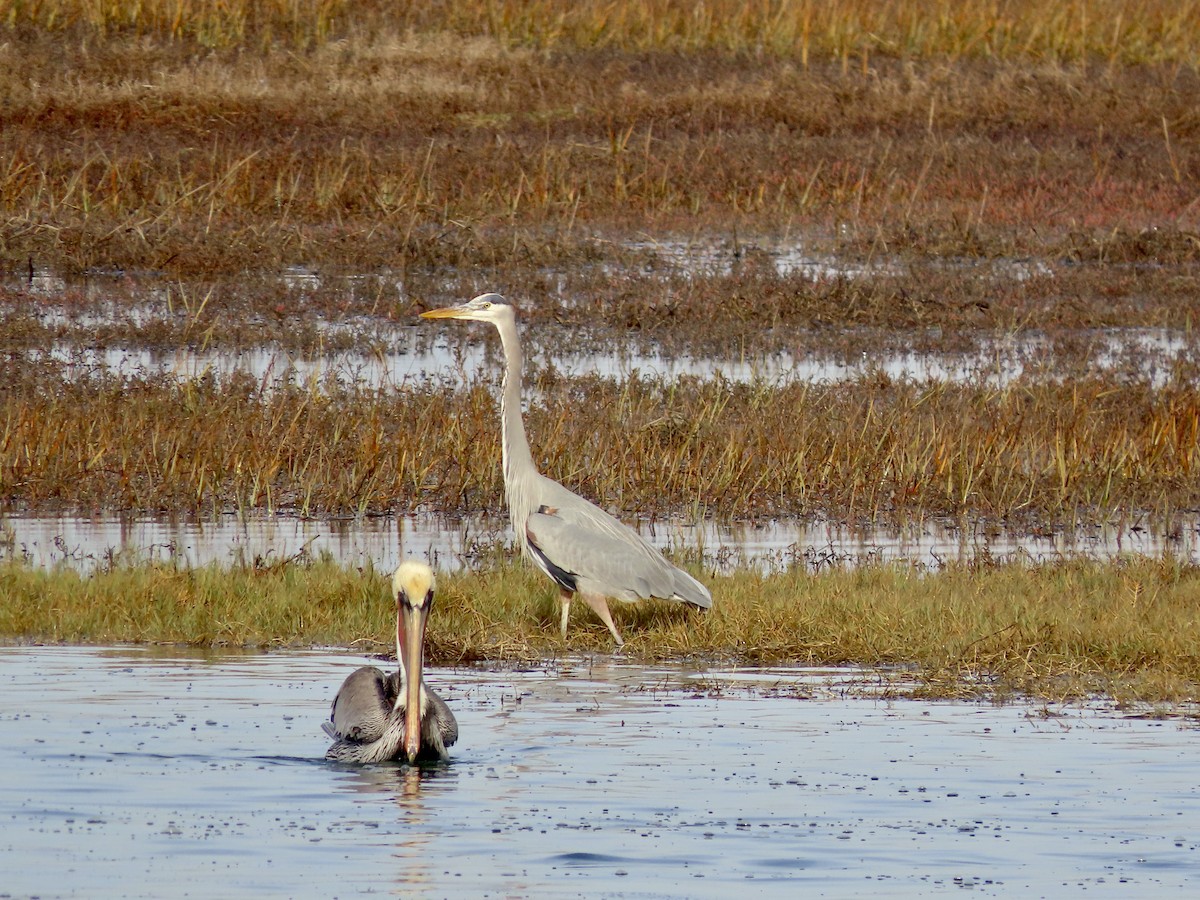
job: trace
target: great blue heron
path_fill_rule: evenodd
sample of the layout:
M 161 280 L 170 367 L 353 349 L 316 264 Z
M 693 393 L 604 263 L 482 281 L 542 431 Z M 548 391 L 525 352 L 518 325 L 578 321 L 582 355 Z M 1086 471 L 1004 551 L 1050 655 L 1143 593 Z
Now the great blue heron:
M 397 607 L 396 636 L 398 671 L 388 676 L 374 666 L 361 667 L 347 677 L 333 701 L 330 721 L 323 723 L 323 730 L 336 741 L 327 750 L 326 759 L 348 762 L 367 763 L 398 759 L 413 763 L 420 758 L 445 759 L 449 748 L 458 738 L 457 721 L 445 702 L 425 686 L 423 679 L 423 642 L 427 618 L 433 602 L 434 574 L 426 564 L 409 561 L 398 566 L 392 582 Z
M 521 413 L 522 357 L 514 310 L 499 294 L 486 293 L 460 305 L 423 312 L 423 318 L 451 318 L 492 323 L 498 330 L 506 360 L 501 399 L 503 474 L 512 527 L 523 552 L 560 587 L 561 633 L 565 639 L 571 599 L 577 592 L 608 628 L 619 646 L 624 643 L 608 609 L 608 597 L 630 603 L 647 597 L 685 602 L 702 609 L 710 608 L 713 600 L 708 589 L 689 574 L 672 565 L 640 535 L 592 503 L 538 472 L 528 444 Z

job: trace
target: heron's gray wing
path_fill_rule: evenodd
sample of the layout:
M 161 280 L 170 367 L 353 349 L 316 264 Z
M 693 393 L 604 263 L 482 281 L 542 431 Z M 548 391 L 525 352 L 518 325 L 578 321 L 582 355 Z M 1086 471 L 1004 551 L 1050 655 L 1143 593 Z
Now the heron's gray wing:
M 606 521 L 601 529 L 581 510 L 543 508 L 529 515 L 525 523 L 526 534 L 536 559 L 553 579 L 568 590 L 589 590 L 626 600 L 655 597 L 669 599 L 675 595 L 674 568 L 634 532 L 622 525 L 625 532 L 612 530 Z
M 377 667 L 361 667 L 346 678 L 333 701 L 330 721 L 322 726 L 331 738 L 366 743 L 378 740 L 383 734 L 388 716 L 394 704 L 399 680 L 398 672 L 388 677 Z

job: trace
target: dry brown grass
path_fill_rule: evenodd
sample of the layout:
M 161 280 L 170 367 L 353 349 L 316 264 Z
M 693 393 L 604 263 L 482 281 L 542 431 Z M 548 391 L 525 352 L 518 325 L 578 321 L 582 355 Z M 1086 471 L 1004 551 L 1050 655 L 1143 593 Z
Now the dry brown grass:
M 531 321 L 614 326 L 665 338 L 683 329 L 756 348 L 790 328 L 818 327 L 831 345 L 842 328 L 978 330 L 1139 325 L 1191 328 L 1197 284 L 1196 199 L 1200 192 L 1194 4 L 963 3 L 932 17 L 915 4 L 826 4 L 534 3 L 449 3 L 398 12 L 389 4 L 294 3 L 42 3 L 0 4 L 0 258 L 12 271 L 152 270 L 179 275 L 156 318 L 46 325 L 35 293 L 4 290 L 3 487 L 9 505 L 202 510 L 268 507 L 308 513 L 389 510 L 428 502 L 445 508 L 495 506 L 499 495 L 491 391 L 446 392 L 438 385 L 395 396 L 300 385 L 273 394 L 252 383 L 67 380 L 28 364 L 27 352 L 61 339 L 70 345 L 308 346 L 323 340 L 313 322 L 348 315 L 401 320 L 421 303 L 461 298 L 463 281 L 511 292 Z M 944 514 L 1071 516 L 1078 510 L 1173 509 L 1195 503 L 1194 391 L 1183 368 L 1161 396 L 1134 382 L 931 388 L 864 381 L 848 389 L 552 382 L 531 426 L 551 473 L 632 511 L 707 510 L 726 516 L 822 512 L 839 517 Z M 758 234 L 887 268 L 817 280 L 775 273 L 753 246 Z M 730 243 L 731 272 L 680 275 L 626 241 L 663 234 Z M 269 278 L 289 262 L 382 276 L 370 291 L 331 280 L 318 292 L 286 290 Z M 601 444 L 570 412 L 581 396 L 606 404 L 596 432 L 633 437 Z M 1012 256 L 1056 264 L 1019 279 L 1004 267 Z M 69 290 L 51 301 L 69 313 L 88 309 L 89 298 Z
M 1200 392 L 1193 374 L 1181 369 L 1163 388 L 1091 375 L 1067 382 L 1030 380 L 999 388 L 978 384 L 896 382 L 880 374 L 841 384 L 731 384 L 723 380 L 634 378 L 623 382 L 542 372 L 529 419 L 535 453 L 548 475 L 628 514 L 686 513 L 731 519 L 780 514 L 901 522 L 932 515 L 980 515 L 1040 523 L 1143 512 L 1164 516 L 1200 505 Z M 178 382 L 170 378 L 62 377 L 53 363 L 35 367 L 21 357 L 0 366 L 0 475 L 6 507 L 216 511 L 266 508 L 310 515 L 412 510 L 498 510 L 502 504 L 497 415 L 491 383 L 475 383 L 463 389 L 430 382 L 386 391 L 329 384 L 266 385 L 245 377 Z
M 934 10 L 919 2 L 878 3 L 867 0 L 837 0 L 833 2 L 747 3 L 742 0 L 712 0 L 700 7 L 682 0 L 537 0 L 533 2 L 457 0 L 425 6 L 333 0 L 251 2 L 247 0 L 142 0 L 138 2 L 71 0 L 6 0 L 0 4 L 0 21 L 12 28 L 32 27 L 100 36 L 133 33 L 213 47 L 280 44 L 304 48 L 352 34 L 438 31 L 462 36 L 487 35 L 509 46 L 522 45 L 541 49 L 594 48 L 683 52 L 710 49 L 739 53 L 795 55 L 803 64 L 813 57 L 833 56 L 847 68 L 869 66 L 873 56 L 1022 57 L 1069 59 L 1094 56 L 1114 62 L 1195 61 L 1200 30 L 1195 2 L 1085 0 L 1049 5 L 1028 0 L 966 0 Z
M 1194 216 L 1200 173 L 1194 102 L 1197 92 L 1195 3 L 968 3 L 930 15 L 921 4 L 760 4 L 604 3 L 452 3 L 395 13 L 391 5 L 200 3 L 48 3 L 0 4 L 6 39 L 0 42 L 0 258 L 16 269 L 34 261 L 76 271 L 100 266 L 194 275 L 313 263 L 356 270 L 510 265 L 521 260 L 587 259 L 595 237 L 630 232 L 709 234 L 789 232 L 834 249 L 927 256 L 1086 253 L 1122 245 L 1136 259 L 1196 257 Z

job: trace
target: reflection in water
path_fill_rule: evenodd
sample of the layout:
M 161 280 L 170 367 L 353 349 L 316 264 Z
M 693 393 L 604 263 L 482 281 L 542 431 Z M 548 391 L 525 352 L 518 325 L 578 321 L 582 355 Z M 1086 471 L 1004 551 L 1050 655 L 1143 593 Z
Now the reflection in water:
M 328 763 L 331 767 L 343 773 L 343 777 L 336 783 L 339 788 L 353 793 L 370 794 L 385 794 L 395 798 L 399 805 L 407 811 L 419 816 L 421 811 L 420 798 L 423 779 L 432 782 L 449 767 L 444 763 L 415 766 L 393 761 L 388 762 L 365 765 L 346 763 Z
M 443 763 L 424 767 L 391 762 L 363 766 L 330 764 L 346 770 L 334 784 L 336 789 L 354 795 L 374 795 L 381 802 L 391 801 L 394 806 L 397 821 L 404 823 L 403 836 L 394 843 L 394 855 L 400 862 L 394 874 L 395 885 L 405 889 L 432 889 L 438 882 L 440 873 L 437 869 L 437 838 L 443 826 L 426 803 L 423 792 L 453 789 L 454 783 L 449 764 Z M 380 847 L 390 845 L 389 841 L 376 839 Z M 370 815 L 379 815 L 381 810 L 374 805 Z
M 441 571 L 486 567 L 502 555 L 514 553 L 506 518 L 414 515 L 346 520 L 312 520 L 279 516 L 223 517 L 216 520 L 112 516 L 76 517 L 0 516 L 0 558 L 20 558 L 38 566 L 67 565 L 86 571 L 118 561 L 157 560 L 185 565 L 274 563 L 296 557 L 329 555 L 343 564 L 392 571 L 405 557 L 424 559 Z M 1039 563 L 1073 557 L 1108 559 L 1130 554 L 1159 557 L 1165 553 L 1200 564 L 1200 514 L 1193 513 L 1171 522 L 1142 521 L 1102 522 L 1054 531 L 1014 532 L 997 523 L 931 519 L 899 527 L 857 527 L 844 522 L 781 520 L 721 524 L 709 521 L 696 525 L 659 520 L 631 524 L 656 547 L 703 560 L 706 570 L 722 574 L 749 567 L 769 572 L 880 562 L 903 562 L 934 570 L 952 562 L 1021 560 Z

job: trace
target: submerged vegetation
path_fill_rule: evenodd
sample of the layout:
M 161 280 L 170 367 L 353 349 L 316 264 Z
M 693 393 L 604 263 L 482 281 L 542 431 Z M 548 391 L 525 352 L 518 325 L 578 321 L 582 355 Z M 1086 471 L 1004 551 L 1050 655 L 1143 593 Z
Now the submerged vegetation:
M 638 660 L 687 659 L 716 665 L 745 664 L 863 665 L 897 667 L 895 695 L 1003 698 L 1016 693 L 1059 701 L 1106 695 L 1122 703 L 1189 704 L 1200 700 L 1200 660 L 1194 641 L 1200 613 L 1200 571 L 1170 560 L 1127 559 L 1111 566 L 1082 561 L 1043 566 L 951 567 L 935 575 L 889 566 L 760 577 L 746 571 L 713 583 L 719 602 L 705 615 L 668 603 L 613 607 L 626 637 L 625 654 Z M 353 645 L 368 653 L 391 653 L 394 609 L 383 574 L 319 562 L 260 567 L 180 569 L 170 566 L 113 567 L 85 577 L 70 569 L 37 570 L 16 562 L 0 563 L 0 638 L 19 641 L 120 642 L 176 642 L 221 646 Z M 557 633 L 557 599 L 548 583 L 527 568 L 501 566 L 487 572 L 442 576 L 428 635 L 432 664 L 459 665 L 478 660 L 525 661 L 570 652 L 611 650 L 609 632 L 581 608 L 565 645 Z

